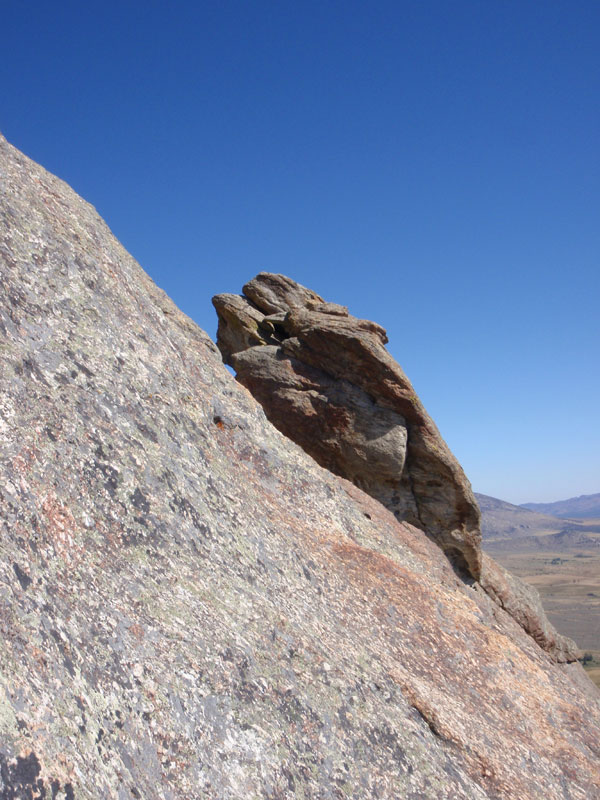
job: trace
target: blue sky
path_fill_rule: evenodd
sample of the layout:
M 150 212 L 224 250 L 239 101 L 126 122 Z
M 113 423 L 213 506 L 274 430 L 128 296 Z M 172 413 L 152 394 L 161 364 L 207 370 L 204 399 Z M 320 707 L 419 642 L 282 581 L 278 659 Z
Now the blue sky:
M 221 291 L 235 292 L 260 269 L 284 273 L 388 329 L 390 351 L 402 365 L 477 490 L 514 502 L 547 501 L 600 491 L 599 359 L 600 239 L 600 3 L 547 0 L 282 1 L 262 2 L 22 2 L 3 0 L 0 129 L 11 142 L 65 180 L 96 207 L 119 238 L 161 287 L 193 318 L 213 335 L 217 326 L 209 297 Z

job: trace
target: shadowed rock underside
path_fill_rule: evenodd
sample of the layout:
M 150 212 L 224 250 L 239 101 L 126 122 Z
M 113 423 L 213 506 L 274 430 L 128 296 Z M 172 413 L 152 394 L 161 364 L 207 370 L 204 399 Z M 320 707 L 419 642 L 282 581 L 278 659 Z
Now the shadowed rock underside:
M 417 528 L 394 517 L 379 502 L 319 465 L 269 424 L 259 404 L 226 372 L 215 345 L 159 290 L 118 243 L 91 206 L 0 138 L 0 798 L 232 800 L 306 798 L 426 798 L 522 798 L 590 800 L 600 794 L 600 708 L 597 694 L 577 664 L 557 665 L 479 586 L 459 580 L 440 548 Z

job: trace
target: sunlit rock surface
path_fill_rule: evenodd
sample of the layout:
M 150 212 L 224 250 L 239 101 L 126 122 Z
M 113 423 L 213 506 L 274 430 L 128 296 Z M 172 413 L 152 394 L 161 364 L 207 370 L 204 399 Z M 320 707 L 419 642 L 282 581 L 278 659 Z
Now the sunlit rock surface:
M 357 485 L 388 508 L 398 520 L 417 526 L 440 546 L 461 578 L 476 582 L 559 662 L 575 661 L 579 652 L 573 641 L 557 633 L 545 615 L 537 592 L 482 554 L 479 508 L 466 476 L 421 403 L 406 375 L 383 346 L 388 342 L 385 330 L 375 323 L 353 317 L 344 306 L 325 302 L 320 296 L 282 275 L 262 272 L 243 287 L 243 295 L 222 294 L 212 298 L 219 318 L 217 342 L 225 362 L 235 369 L 237 378 L 263 406 L 269 420 L 326 468 Z
M 377 501 L 323 468 L 268 423 L 260 406 L 225 370 L 216 347 L 151 281 L 119 244 L 90 205 L 0 139 L 0 798 L 229 800 L 255 798 L 414 798 L 528 798 L 589 800 L 600 795 L 600 697 L 577 664 L 558 665 L 484 592 L 459 580 L 442 550 L 418 528 L 399 521 Z
M 479 579 L 481 569 L 480 512 L 467 479 L 423 407 L 406 376 L 384 347 L 388 340 L 384 329 L 372 322 L 352 317 L 344 306 L 324 302 L 321 297 L 283 275 L 261 273 L 243 287 L 244 296 L 218 295 L 212 299 L 219 316 L 218 343 L 225 361 L 235 369 L 238 378 L 262 404 L 270 420 L 325 467 L 355 483 L 381 502 L 400 519 L 426 529 L 462 570 Z

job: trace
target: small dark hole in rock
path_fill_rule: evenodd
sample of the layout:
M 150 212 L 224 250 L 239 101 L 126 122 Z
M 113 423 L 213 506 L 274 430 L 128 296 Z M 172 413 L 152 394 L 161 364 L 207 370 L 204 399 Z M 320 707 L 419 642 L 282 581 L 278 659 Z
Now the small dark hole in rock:
M 365 512 L 364 511 L 364 515 L 367 519 L 371 520 L 372 519 L 370 514 L 369 514 Z
M 218 415 L 213 418 L 213 420 L 214 424 L 220 429 L 224 429 L 224 424 L 222 418 Z

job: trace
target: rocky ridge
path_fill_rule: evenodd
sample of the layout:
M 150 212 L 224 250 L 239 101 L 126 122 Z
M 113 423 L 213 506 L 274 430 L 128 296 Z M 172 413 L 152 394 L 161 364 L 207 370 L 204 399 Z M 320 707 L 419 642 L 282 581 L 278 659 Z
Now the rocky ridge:
M 333 799 L 480 800 L 587 800 L 600 796 L 600 701 L 578 664 L 558 664 L 478 586 L 459 579 L 441 548 L 417 527 L 400 520 L 355 485 L 325 470 L 268 422 L 260 406 L 226 371 L 211 339 L 178 310 L 123 249 L 89 203 L 0 138 L 0 799 L 127 800 Z
M 236 377 L 262 405 L 270 421 L 326 468 L 354 483 L 389 509 L 397 519 L 417 526 L 439 545 L 461 578 L 475 581 L 558 661 L 576 660 L 577 646 L 554 629 L 544 614 L 537 592 L 482 553 L 479 507 L 466 476 L 424 408 L 406 375 L 386 350 L 387 334 L 377 323 L 352 317 L 346 307 L 324 301 L 320 296 L 283 275 L 262 272 L 243 287 L 243 295 L 221 294 L 212 299 L 219 318 L 217 342 L 225 362 L 236 370 Z

